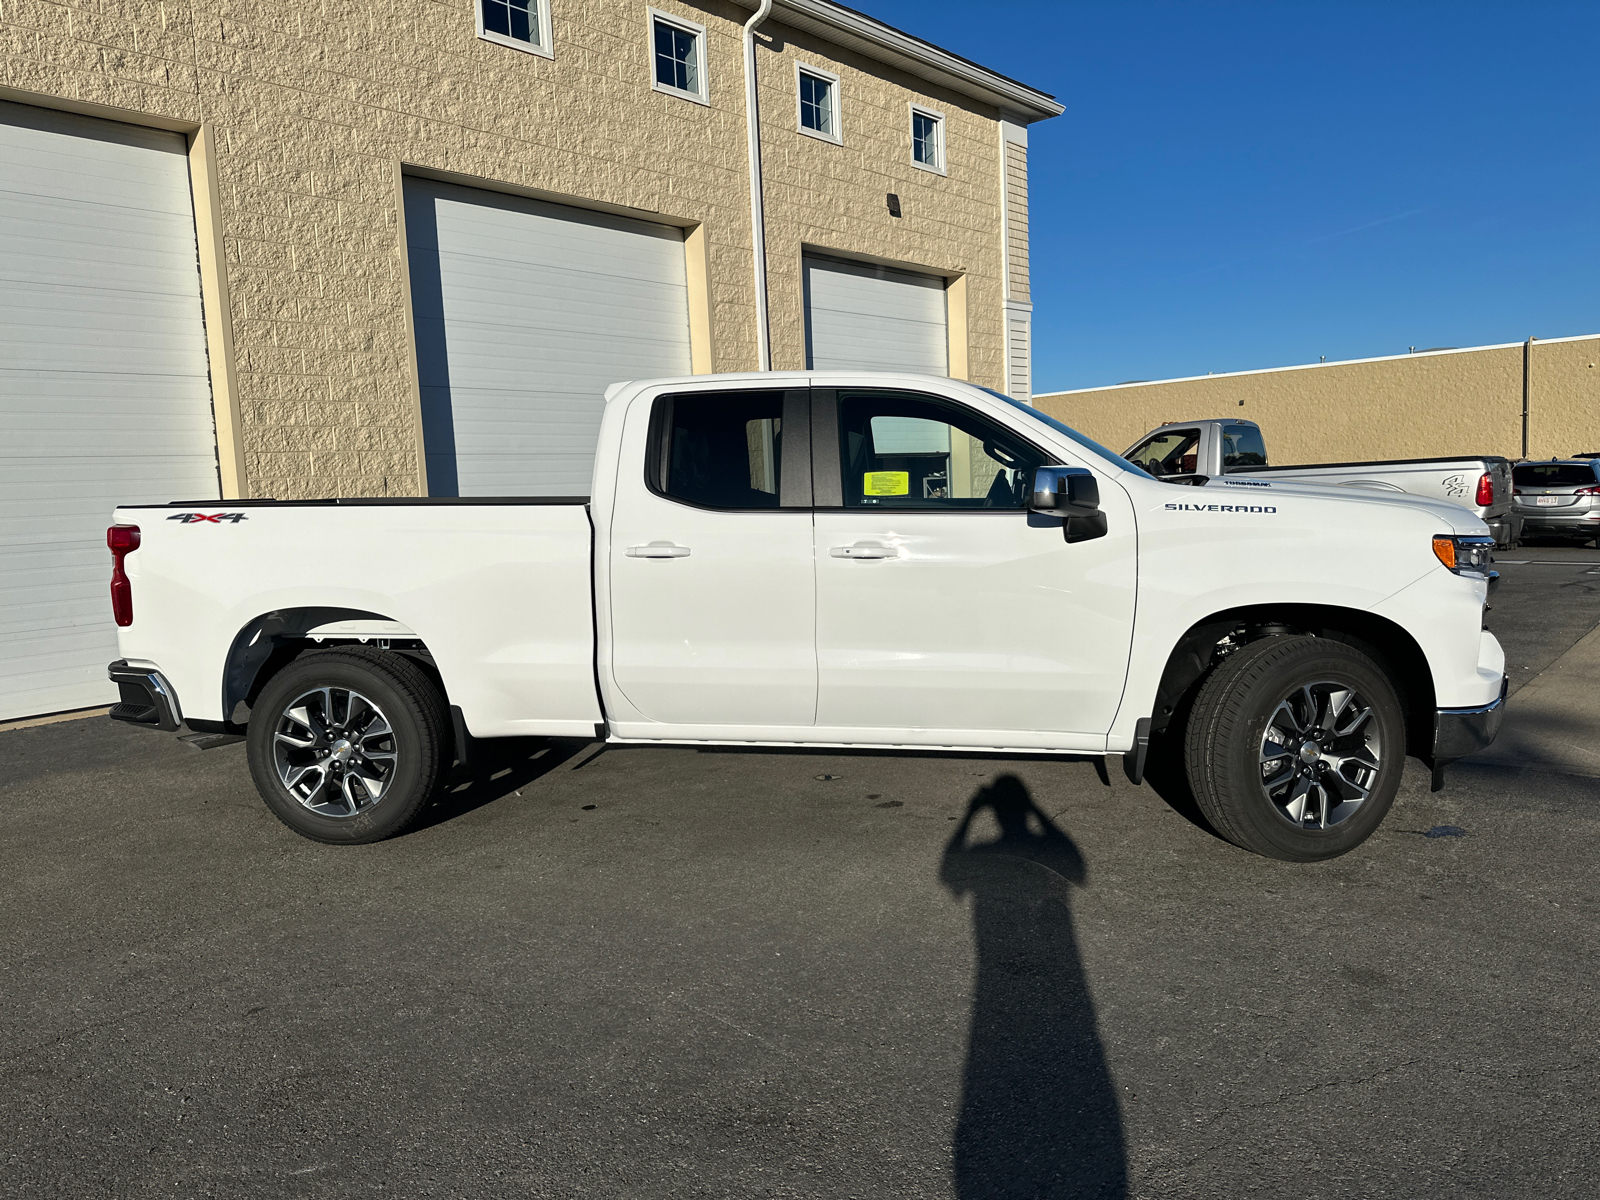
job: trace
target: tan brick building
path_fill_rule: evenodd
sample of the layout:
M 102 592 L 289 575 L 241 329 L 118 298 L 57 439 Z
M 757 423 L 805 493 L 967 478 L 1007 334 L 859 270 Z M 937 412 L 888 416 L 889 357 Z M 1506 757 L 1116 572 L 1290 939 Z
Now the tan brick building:
M 1048 96 L 826 0 L 778 0 L 752 34 L 759 87 L 759 208 L 752 200 L 744 28 L 757 4 L 714 0 L 0 0 L 0 404 L 0 716 L 72 707 L 75 683 L 103 670 L 106 654 L 73 631 L 98 626 L 104 608 L 101 533 L 112 503 L 208 496 L 484 494 L 572 490 L 606 382 L 641 375 L 837 366 L 875 357 L 1028 395 L 1027 125 L 1062 111 Z M 757 261 L 764 263 L 768 320 L 761 329 Z
M 1233 416 L 1261 424 L 1271 461 L 1286 464 L 1486 454 L 1546 459 L 1596 451 L 1600 440 L 1600 334 L 1335 362 L 1125 384 L 1036 395 L 1034 405 L 1117 450 L 1128 448 L 1150 429 L 1167 422 Z

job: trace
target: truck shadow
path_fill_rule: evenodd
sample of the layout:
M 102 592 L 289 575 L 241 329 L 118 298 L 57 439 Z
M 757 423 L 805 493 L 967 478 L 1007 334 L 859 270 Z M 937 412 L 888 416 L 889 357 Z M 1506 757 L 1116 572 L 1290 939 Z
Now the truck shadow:
M 593 742 L 579 739 L 518 738 L 473 740 L 469 764 L 455 763 L 447 774 L 437 794 L 407 829 L 409 835 L 455 819 L 511 794 L 569 762 L 592 746 Z
M 973 1007 L 961 1102 L 953 1143 L 956 1195 L 964 1200 L 999 1198 L 1125 1197 L 1126 1158 L 1120 1106 L 1099 1035 L 1093 1002 L 1078 950 L 1070 904 L 1073 888 L 1086 885 L 1086 864 L 1075 843 L 1037 806 L 1021 780 L 1008 773 L 978 791 L 942 855 L 939 878 L 955 897 L 971 897 L 976 963 Z M 973 826 L 988 812 L 1000 831 L 991 841 L 973 842 Z

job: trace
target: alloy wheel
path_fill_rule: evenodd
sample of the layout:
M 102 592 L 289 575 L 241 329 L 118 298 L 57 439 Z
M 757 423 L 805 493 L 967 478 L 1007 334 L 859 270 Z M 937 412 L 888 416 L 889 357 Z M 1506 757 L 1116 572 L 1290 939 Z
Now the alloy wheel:
M 273 738 L 273 760 L 281 786 L 306 809 L 323 817 L 349 818 L 369 810 L 381 801 L 395 775 L 399 752 L 391 723 L 376 703 L 357 691 L 338 687 L 323 687 L 305 692 L 287 705 L 279 715 Z
M 1321 680 L 1297 688 L 1279 702 L 1268 721 L 1260 746 L 1260 784 L 1278 816 L 1296 827 L 1309 830 L 1326 829 L 1350 818 L 1376 787 L 1381 767 L 1382 739 L 1372 705 L 1348 684 Z

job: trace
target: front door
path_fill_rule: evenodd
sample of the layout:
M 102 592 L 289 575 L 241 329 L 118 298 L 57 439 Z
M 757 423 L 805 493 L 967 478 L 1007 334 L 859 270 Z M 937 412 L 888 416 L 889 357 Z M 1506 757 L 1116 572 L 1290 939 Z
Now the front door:
M 1033 468 L 1053 459 L 1018 433 L 962 406 L 917 393 L 869 389 L 817 391 L 814 405 L 818 506 L 815 521 L 819 678 L 817 727 L 885 728 L 884 741 L 994 745 L 994 737 L 962 738 L 962 731 L 1018 731 L 1103 736 L 1110 727 L 1126 678 L 1136 576 L 1132 505 L 1122 490 L 1102 477 L 1101 492 L 1111 531 L 1103 538 L 1068 545 L 1059 519 L 1028 513 L 1026 492 Z M 1062 738 L 1063 748 L 1078 748 L 1083 739 Z
M 635 714 L 620 714 L 619 727 L 635 721 L 704 727 L 728 727 L 812 725 L 816 701 L 815 600 L 806 390 L 796 389 L 685 393 L 663 396 L 628 413 L 621 460 L 625 465 L 617 481 L 608 562 L 613 680 Z M 679 734 L 717 738 L 715 730 Z

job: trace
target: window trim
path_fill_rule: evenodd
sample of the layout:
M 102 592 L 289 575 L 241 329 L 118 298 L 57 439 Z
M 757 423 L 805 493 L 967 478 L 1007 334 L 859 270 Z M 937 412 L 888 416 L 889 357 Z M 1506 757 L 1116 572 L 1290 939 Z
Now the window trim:
M 795 67 L 796 130 L 800 133 L 836 145 L 842 145 L 841 92 L 840 77 L 834 73 L 797 60 Z M 801 77 L 807 73 L 830 84 L 830 99 L 832 134 L 820 132 L 804 125 L 802 117 Z
M 477 37 L 493 44 L 528 53 L 553 61 L 555 57 L 553 49 L 553 35 L 551 25 L 551 0 L 537 0 L 538 8 L 537 30 L 540 41 L 536 44 L 522 41 L 486 29 L 483 12 L 485 0 L 475 0 L 475 9 Z
M 946 118 L 943 112 L 912 102 L 908 106 L 908 131 L 911 137 L 911 150 L 910 159 L 913 166 L 919 169 L 942 176 L 947 176 L 946 131 Z M 917 159 L 915 137 L 915 118 L 918 114 L 933 120 L 936 127 L 936 165 L 925 163 Z
M 709 107 L 709 75 L 706 48 L 706 27 L 700 24 L 651 7 L 647 11 L 647 37 L 646 42 L 648 74 L 652 89 L 663 94 L 688 100 Z M 656 74 L 655 30 L 658 22 L 692 35 L 695 40 L 699 91 L 688 91 L 660 83 Z

